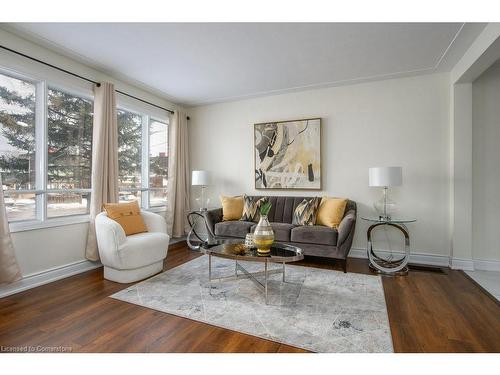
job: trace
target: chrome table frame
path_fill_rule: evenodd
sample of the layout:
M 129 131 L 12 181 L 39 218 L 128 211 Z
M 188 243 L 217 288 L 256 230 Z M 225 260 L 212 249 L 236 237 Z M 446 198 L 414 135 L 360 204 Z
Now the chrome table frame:
M 207 214 L 208 216 L 208 209 L 203 209 L 198 211 L 192 211 L 187 214 L 187 220 L 189 224 L 190 229 L 187 235 L 186 241 L 188 246 L 191 250 L 200 250 L 201 246 L 205 245 L 214 244 L 216 237 L 208 223 Z M 196 219 L 197 217 L 202 219 L 206 232 L 206 239 L 201 238 L 200 235 L 196 231 Z M 195 245 L 193 242 L 193 237 L 199 241 L 199 244 Z
M 305 258 L 301 249 L 295 246 L 279 244 L 282 246 L 294 248 L 296 252 L 295 256 L 274 256 L 270 257 L 266 256 L 254 256 L 231 254 L 219 253 L 211 250 L 211 248 L 206 248 L 200 247 L 201 252 L 208 255 L 209 283 L 210 295 L 212 292 L 212 281 L 226 281 L 244 278 L 248 278 L 258 287 L 264 292 L 265 299 L 265 303 L 268 304 L 268 287 L 269 275 L 274 274 L 282 274 L 282 282 L 286 282 L 285 278 L 286 272 L 285 263 L 298 261 Z M 216 278 L 212 277 L 212 256 L 234 260 L 235 260 L 235 271 L 234 275 L 219 277 Z M 240 260 L 245 261 L 260 262 L 264 263 L 264 271 L 250 272 L 247 270 L 238 262 Z M 219 239 L 220 243 L 242 243 L 242 240 L 229 240 Z M 269 263 L 283 264 L 279 269 L 269 269 Z M 264 275 L 264 284 L 256 278 L 256 277 Z M 237 273 L 241 270 L 241 274 Z
M 405 223 L 406 222 L 410 223 L 416 221 L 413 219 L 404 220 L 386 221 L 382 220 L 378 221 L 368 218 L 362 218 L 363 220 L 374 222 L 369 227 L 367 231 L 367 254 L 369 261 L 369 267 L 374 271 L 378 273 L 390 276 L 395 276 L 397 275 L 402 276 L 407 275 L 409 270 L 408 265 L 410 254 L 410 244 L 409 231 Z M 381 226 L 391 226 L 401 231 L 404 237 L 405 243 L 404 256 L 398 259 L 385 259 L 375 253 L 373 249 L 371 234 L 374 229 Z
M 208 263 L 209 271 L 209 283 L 210 295 L 212 292 L 212 281 L 227 281 L 234 280 L 242 278 L 247 278 L 251 280 L 254 284 L 264 292 L 265 298 L 265 303 L 268 304 L 268 283 L 269 275 L 274 274 L 282 274 L 282 282 L 286 282 L 285 279 L 285 262 L 282 263 L 282 268 L 269 270 L 268 263 L 277 263 L 275 262 L 264 262 L 264 271 L 252 272 L 247 271 L 238 261 L 236 258 L 235 263 L 235 274 L 230 276 L 226 276 L 214 278 L 212 276 L 212 271 L 211 262 L 212 254 L 208 254 L 209 259 Z M 264 283 L 260 282 L 257 278 L 257 276 L 261 276 L 264 275 Z M 238 274 L 238 270 L 242 272 L 244 274 Z

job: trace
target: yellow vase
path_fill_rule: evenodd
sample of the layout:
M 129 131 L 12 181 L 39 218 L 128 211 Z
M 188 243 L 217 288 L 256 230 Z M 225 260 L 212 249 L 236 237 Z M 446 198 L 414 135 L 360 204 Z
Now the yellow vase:
M 259 222 L 256 227 L 253 237 L 253 241 L 256 247 L 259 254 L 268 254 L 272 245 L 274 242 L 274 233 L 266 215 L 261 215 Z

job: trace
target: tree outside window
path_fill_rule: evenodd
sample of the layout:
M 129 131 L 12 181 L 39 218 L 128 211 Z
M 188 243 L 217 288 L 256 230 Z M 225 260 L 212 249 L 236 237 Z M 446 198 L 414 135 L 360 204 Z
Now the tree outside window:
M 27 81 L 0 74 L 0 171 L 2 179 L 2 188 L 5 192 L 5 201 L 9 220 L 25 220 L 34 219 L 36 214 L 35 207 L 35 194 L 29 190 L 35 190 L 35 168 L 36 164 L 35 145 L 35 128 L 36 84 Z
M 37 82 L 0 73 L 0 171 L 9 221 L 41 220 L 70 215 L 88 214 L 90 201 L 92 155 L 93 100 L 88 98 L 46 85 L 43 81 Z M 138 200 L 143 208 L 166 206 L 166 191 L 168 180 L 168 123 L 152 119 L 149 115 L 118 109 L 118 135 L 119 193 L 120 201 Z M 36 118 L 36 113 L 44 113 L 43 108 L 47 110 L 47 118 Z M 39 171 L 37 165 L 45 165 L 45 170 Z

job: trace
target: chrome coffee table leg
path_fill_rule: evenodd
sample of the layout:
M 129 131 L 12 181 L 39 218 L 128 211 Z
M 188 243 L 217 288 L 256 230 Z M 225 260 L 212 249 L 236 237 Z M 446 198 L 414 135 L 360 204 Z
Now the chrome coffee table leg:
M 208 254 L 209 260 L 208 258 L 209 274 L 209 293 L 212 294 L 212 280 L 211 263 L 211 254 Z
M 274 269 L 269 269 L 268 264 L 270 262 L 264 262 L 264 271 L 251 272 L 247 271 L 239 262 L 235 261 L 235 273 L 228 276 L 216 277 L 212 277 L 212 271 L 211 256 L 212 255 L 208 254 L 209 258 L 208 262 L 209 274 L 209 280 L 210 294 L 212 294 L 212 282 L 215 281 L 221 282 L 222 281 L 227 281 L 245 278 L 247 278 L 253 282 L 264 292 L 266 305 L 268 302 L 268 280 L 270 275 L 275 274 L 284 273 L 285 269 L 285 263 L 283 263 L 283 267 L 281 267 Z M 256 278 L 264 276 L 264 282 Z
M 263 264 L 265 264 L 265 303 L 268 304 L 268 263 L 267 261 Z
M 283 268 L 282 277 L 282 281 L 285 282 L 285 262 L 283 262 Z

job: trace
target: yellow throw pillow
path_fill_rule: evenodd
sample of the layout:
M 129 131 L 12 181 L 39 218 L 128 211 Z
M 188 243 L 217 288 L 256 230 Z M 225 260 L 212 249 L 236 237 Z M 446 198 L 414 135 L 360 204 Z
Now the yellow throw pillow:
M 242 215 L 244 203 L 244 199 L 242 196 L 232 197 L 220 196 L 222 206 L 223 214 L 223 221 L 239 220 Z
M 127 203 L 109 203 L 103 204 L 104 211 L 106 212 L 109 218 L 115 221 L 122 226 L 127 236 L 129 235 L 146 232 L 148 231 L 140 212 L 140 208 L 137 201 Z
M 326 226 L 332 228 L 338 228 L 339 225 L 344 215 L 345 210 L 347 203 L 347 199 L 343 198 L 333 198 L 323 197 L 319 206 L 316 219 L 316 225 L 321 225 Z

